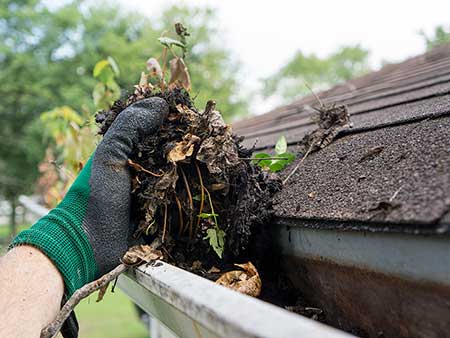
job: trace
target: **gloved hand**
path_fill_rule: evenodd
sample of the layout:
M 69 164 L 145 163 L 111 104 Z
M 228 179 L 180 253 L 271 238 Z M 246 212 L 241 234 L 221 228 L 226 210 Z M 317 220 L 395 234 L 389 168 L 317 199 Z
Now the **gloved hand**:
M 36 247 L 45 253 L 54 263 L 61 273 L 65 283 L 67 297 L 71 296 L 76 289 L 110 271 L 120 263 L 120 259 L 127 249 L 134 231 L 130 223 L 130 191 L 131 183 L 127 161 L 140 135 L 156 132 L 167 115 L 169 108 L 165 100 L 158 98 L 150 98 L 136 102 L 120 113 L 75 181 L 60 204 L 37 222 L 31 228 L 20 233 L 14 240 L 10 247 L 27 244 Z

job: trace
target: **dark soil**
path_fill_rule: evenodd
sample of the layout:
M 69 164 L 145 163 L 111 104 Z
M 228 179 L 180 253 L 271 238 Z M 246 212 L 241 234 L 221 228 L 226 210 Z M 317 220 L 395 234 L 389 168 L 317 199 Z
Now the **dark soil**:
M 260 269 L 251 254 L 250 243 L 256 235 L 264 232 L 264 227 L 270 220 L 272 213 L 272 195 L 281 188 L 281 183 L 277 176 L 269 173 L 252 164 L 250 160 L 252 150 L 243 148 L 240 144 L 241 140 L 232 134 L 230 128 L 223 123 L 219 114 L 214 109 L 214 103 L 210 101 L 204 112 L 199 112 L 193 104 L 187 92 L 182 89 L 175 89 L 164 91 L 138 90 L 126 99 L 115 102 L 110 111 L 99 112 L 96 119 L 100 126 L 100 133 L 104 134 L 118 115 L 129 105 L 143 98 L 157 96 L 166 100 L 170 108 L 169 115 L 158 133 L 154 135 L 142 136 L 130 158 L 133 170 L 132 213 L 136 226 L 136 237 L 143 236 L 146 242 L 161 247 L 167 261 L 185 269 L 213 280 L 235 263 L 250 260 Z M 214 227 L 214 217 L 199 218 L 198 214 L 212 214 L 211 204 L 216 214 L 217 226 L 225 232 L 225 245 L 222 259 L 218 256 L 205 238 L 209 229 Z M 184 159 L 174 162 L 169 159 L 179 146 L 181 154 L 190 154 L 186 149 L 193 145 L 192 154 Z M 212 267 L 218 268 L 220 273 L 208 273 Z M 211 197 L 211 203 L 208 200 L 208 191 Z M 202 198 L 202 184 L 204 189 Z

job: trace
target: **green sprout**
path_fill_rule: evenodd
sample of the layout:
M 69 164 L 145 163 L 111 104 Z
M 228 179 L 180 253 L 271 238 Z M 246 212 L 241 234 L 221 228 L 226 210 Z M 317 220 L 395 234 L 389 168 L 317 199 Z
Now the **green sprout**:
M 276 156 L 272 156 L 267 153 L 259 153 L 255 154 L 254 158 L 253 163 L 261 167 L 266 170 L 270 170 L 272 172 L 276 172 L 280 171 L 295 160 L 296 155 L 287 151 L 287 142 L 285 137 L 281 136 L 278 140 L 275 146 L 275 152 Z
M 208 199 L 210 205 L 211 213 L 200 213 L 197 217 L 204 219 L 212 219 L 214 222 L 214 227 L 207 229 L 207 236 L 204 237 L 205 240 L 209 240 L 209 244 L 220 258 L 222 258 L 224 249 L 225 239 L 225 232 L 219 228 L 217 219 L 219 215 L 215 213 L 214 208 L 211 197 L 209 192 L 205 187 L 205 192 L 207 193 Z

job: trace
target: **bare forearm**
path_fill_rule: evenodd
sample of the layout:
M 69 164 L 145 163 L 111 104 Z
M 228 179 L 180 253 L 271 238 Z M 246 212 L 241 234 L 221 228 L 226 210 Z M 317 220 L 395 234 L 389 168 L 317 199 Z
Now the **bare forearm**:
M 53 320 L 59 311 L 64 289 L 64 284 L 61 275 L 53 264 L 41 251 L 30 246 L 20 246 L 13 249 L 0 259 L 0 337 L 5 338 L 39 338 L 41 329 Z

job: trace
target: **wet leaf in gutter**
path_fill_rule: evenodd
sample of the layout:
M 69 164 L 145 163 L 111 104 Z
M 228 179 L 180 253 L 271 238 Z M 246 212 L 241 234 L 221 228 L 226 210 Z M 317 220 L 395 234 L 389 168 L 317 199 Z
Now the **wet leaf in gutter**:
M 250 262 L 243 264 L 235 264 L 235 266 L 239 267 L 244 270 L 236 270 L 225 273 L 216 281 L 217 284 L 222 285 L 229 288 L 244 294 L 255 297 L 257 297 L 261 294 L 262 283 L 258 272 L 254 265 Z
M 149 245 L 135 245 L 126 252 L 122 258 L 122 263 L 128 265 L 132 266 L 140 264 L 144 262 L 148 263 L 155 260 L 163 259 L 163 255 L 161 251 L 154 249 Z

